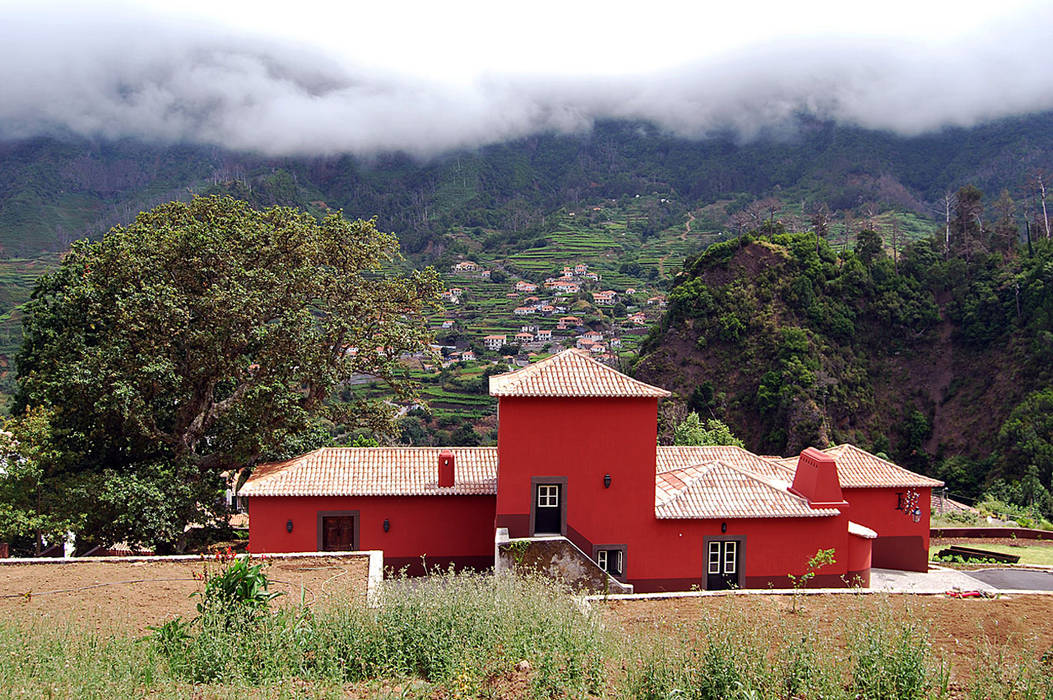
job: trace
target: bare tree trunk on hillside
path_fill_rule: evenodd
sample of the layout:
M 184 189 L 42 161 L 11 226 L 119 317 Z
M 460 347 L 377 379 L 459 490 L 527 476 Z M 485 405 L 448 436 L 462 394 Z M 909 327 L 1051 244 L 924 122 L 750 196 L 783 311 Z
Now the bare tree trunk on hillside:
M 948 191 L 949 192 L 945 192 L 944 200 L 945 206 L 945 256 L 949 255 L 950 241 L 950 217 L 951 211 L 952 193 Z
M 1041 204 L 1042 208 L 1045 234 L 1046 239 L 1050 239 L 1050 232 L 1049 221 L 1046 204 L 1046 193 L 1042 173 L 1038 173 L 1037 180 L 1041 197 Z
M 817 255 L 819 254 L 821 241 L 827 237 L 829 228 L 830 218 L 830 213 L 829 208 L 826 204 L 821 202 L 814 207 L 811 219 L 811 222 L 814 228 L 816 237 L 816 249 Z
M 894 269 L 897 275 L 898 273 L 898 249 L 899 245 L 898 243 L 900 228 L 898 218 L 894 213 L 891 217 L 892 240 L 893 248 Z

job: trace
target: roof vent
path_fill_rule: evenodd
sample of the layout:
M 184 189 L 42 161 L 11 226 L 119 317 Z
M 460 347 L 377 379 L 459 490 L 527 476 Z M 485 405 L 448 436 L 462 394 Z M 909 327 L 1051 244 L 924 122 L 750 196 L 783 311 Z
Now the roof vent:
M 455 459 L 452 452 L 444 450 L 439 455 L 438 487 L 451 487 L 454 485 L 455 471 Z

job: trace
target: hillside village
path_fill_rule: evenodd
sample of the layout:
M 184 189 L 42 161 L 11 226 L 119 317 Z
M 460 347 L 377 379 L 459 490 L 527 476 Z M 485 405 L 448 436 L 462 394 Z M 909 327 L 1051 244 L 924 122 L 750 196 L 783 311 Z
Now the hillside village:
M 548 354 L 572 347 L 589 351 L 596 359 L 617 366 L 622 348 L 633 346 L 666 306 L 665 294 L 655 293 L 649 296 L 633 287 L 626 287 L 620 291 L 603 289 L 601 274 L 591 270 L 586 262 L 563 267 L 559 276 L 550 276 L 537 283 L 522 278 L 514 281 L 505 297 L 508 301 L 486 320 L 499 327 L 512 326 L 510 330 L 485 334 L 464 333 L 457 342 L 435 346 L 443 355 L 443 365 L 474 361 L 490 355 L 500 355 L 521 365 L 541 353 Z M 459 306 L 466 293 L 465 287 L 451 286 L 442 294 L 447 310 L 436 332 L 462 330 L 469 331 L 482 325 L 477 315 L 460 312 Z M 463 261 L 451 266 L 451 284 L 464 277 L 491 280 L 493 272 L 472 261 Z M 526 321 L 518 329 L 514 330 L 515 324 Z M 605 312 L 592 313 L 606 306 Z M 516 304 L 510 311 L 506 307 Z

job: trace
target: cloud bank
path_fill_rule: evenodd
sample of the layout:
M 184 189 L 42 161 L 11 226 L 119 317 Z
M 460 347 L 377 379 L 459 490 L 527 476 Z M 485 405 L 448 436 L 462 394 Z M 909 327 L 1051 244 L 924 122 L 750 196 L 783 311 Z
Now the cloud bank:
M 469 81 L 439 81 L 354 65 L 341 57 L 285 40 L 235 34 L 191 23 L 110 13 L 103 16 L 68 13 L 58 23 L 54 15 L 31 11 L 0 13 L 0 138 L 63 135 L 209 144 L 273 155 L 373 154 L 399 150 L 422 156 L 512 139 L 539 132 L 584 133 L 599 118 L 645 119 L 677 135 L 700 138 L 730 128 L 746 139 L 787 122 L 802 112 L 843 123 L 913 135 L 947 126 L 968 126 L 1001 117 L 1053 109 L 1053 42 L 1047 40 L 1053 9 L 1041 9 L 952 42 L 927 43 L 890 39 L 819 38 L 771 41 L 651 74 L 615 77 L 484 74 Z

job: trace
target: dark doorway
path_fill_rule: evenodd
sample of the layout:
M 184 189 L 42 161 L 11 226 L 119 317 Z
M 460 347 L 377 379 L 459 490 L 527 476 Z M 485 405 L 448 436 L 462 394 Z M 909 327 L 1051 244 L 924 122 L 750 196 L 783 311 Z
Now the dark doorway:
M 534 527 L 534 534 L 562 534 L 563 530 L 564 494 L 563 484 L 557 483 L 536 483 L 534 490 L 534 504 L 535 508 Z
M 354 512 L 336 512 L 332 513 L 319 513 L 319 551 L 354 551 L 358 549 L 358 514 Z
M 741 567 L 743 543 L 738 540 L 713 540 L 706 541 L 706 590 L 723 590 L 732 588 L 741 587 Z

